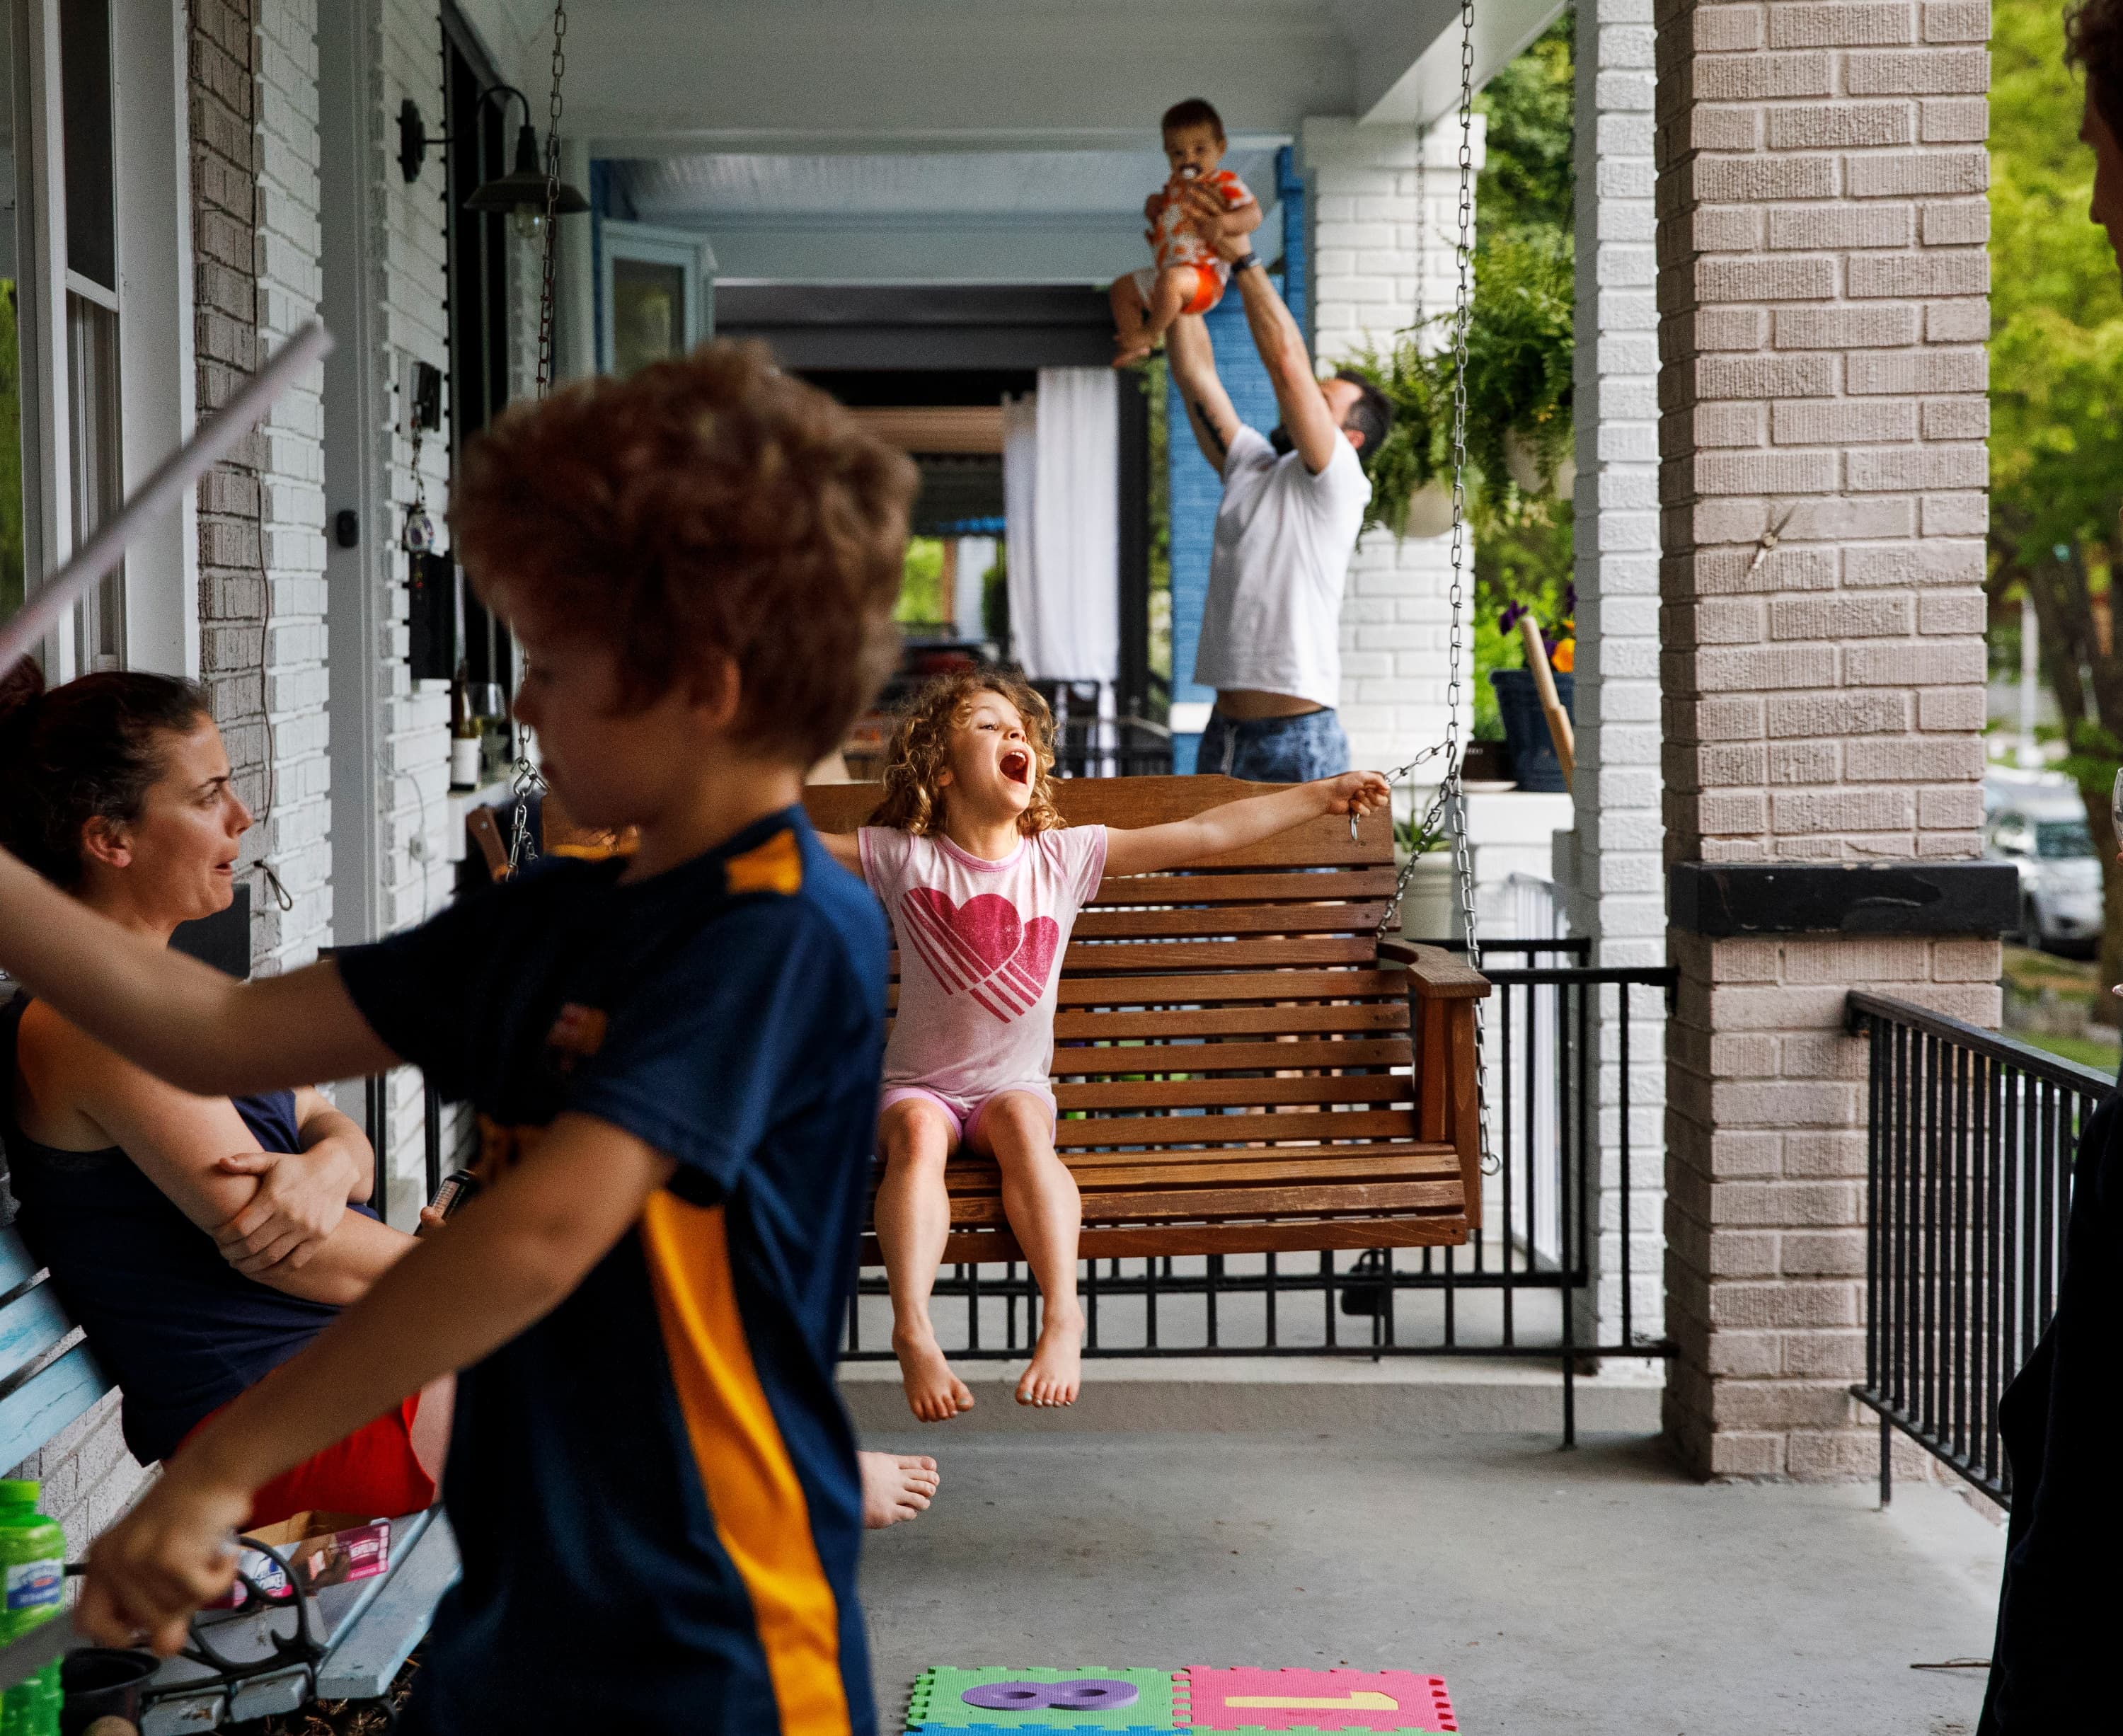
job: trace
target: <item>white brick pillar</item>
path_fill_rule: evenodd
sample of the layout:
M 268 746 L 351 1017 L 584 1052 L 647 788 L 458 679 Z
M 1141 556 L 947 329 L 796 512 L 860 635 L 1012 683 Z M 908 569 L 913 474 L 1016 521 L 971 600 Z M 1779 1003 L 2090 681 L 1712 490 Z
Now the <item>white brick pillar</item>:
M 1449 310 L 1455 293 L 1459 124 L 1454 116 L 1422 130 L 1412 126 L 1361 126 L 1346 119 L 1309 119 L 1303 124 L 1301 155 L 1312 187 L 1314 348 L 1319 364 L 1330 366 L 1368 346 L 1384 354 L 1418 316 Z M 1449 538 L 1397 540 L 1380 528 L 1360 542 L 1352 567 L 1342 617 L 1343 686 L 1340 711 L 1356 766 L 1389 767 L 1442 739 L 1446 725 Z M 1472 727 L 1472 612 L 1466 620 L 1462 664 L 1462 732 Z M 1482 166 L 1483 121 L 1474 124 L 1475 171 Z M 1472 542 L 1469 542 L 1465 584 L 1472 611 Z
M 284 913 L 261 884 L 255 930 L 264 947 L 260 968 L 288 969 L 308 963 L 330 935 L 331 912 L 321 383 L 321 367 L 276 404 L 264 427 L 260 472 L 265 567 L 271 589 L 272 627 L 265 645 L 265 703 L 273 732 L 272 805 L 264 853 L 293 902 Z M 255 76 L 257 323 L 261 351 L 276 351 L 316 316 L 321 286 L 316 0 L 257 0 L 252 66 Z
M 1655 235 L 1652 0 L 1592 0 L 1579 12 L 1576 32 L 1577 185 L 1575 587 L 1577 591 L 1575 831 L 1557 835 L 1557 867 L 1572 931 L 1592 940 L 1592 963 L 1610 968 L 1666 963 L 1659 687 L 1657 314 Z M 1624 1227 L 1626 1218 L 1630 1290 L 1627 1331 L 1641 1339 L 1662 1333 L 1664 995 L 1652 988 L 1600 988 L 1590 1030 L 1596 1158 L 1589 1241 L 1596 1278 L 1592 1306 L 1577 1321 L 1579 1341 L 1621 1342 Z M 1622 1187 L 1625 1115 L 1629 1161 L 1626 1199 Z M 1625 1077 L 1621 1027 L 1625 993 L 1629 1022 Z
M 1986 457 L 1985 7 L 1965 1 L 1752 4 L 1657 0 L 1663 678 L 1673 955 L 1682 975 L 1667 1068 L 1668 1324 L 1680 1349 L 1666 1391 L 1666 1431 L 1686 1463 L 1702 1474 L 1829 1478 L 1864 1475 L 1877 1451 L 1845 1389 L 1863 1371 L 1864 1053 L 1841 1028 L 1847 990 L 1874 988 L 1985 1023 L 1996 1019 L 1999 960 L 1980 848 Z

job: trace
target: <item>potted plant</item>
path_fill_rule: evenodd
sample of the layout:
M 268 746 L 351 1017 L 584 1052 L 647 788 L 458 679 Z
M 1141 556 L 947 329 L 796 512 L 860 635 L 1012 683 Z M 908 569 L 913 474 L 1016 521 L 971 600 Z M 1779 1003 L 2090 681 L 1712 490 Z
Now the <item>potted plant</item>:
M 1521 791 L 1558 792 L 1569 789 L 1540 701 L 1533 669 L 1524 667 L 1493 667 L 1488 674 L 1504 728 L 1506 753 Z M 1574 717 L 1574 622 L 1566 618 L 1554 634 L 1544 630 L 1540 634 L 1562 711 Z M 1521 620 L 1536 617 L 1525 604 L 1513 603 L 1503 611 L 1498 623 L 1505 642 L 1521 637 Z M 1574 608 L 1574 588 L 1566 594 L 1565 608 Z
M 1453 369 L 1450 355 L 1425 354 L 1415 329 L 1411 329 L 1384 355 L 1368 345 L 1352 357 L 1346 365 L 1372 382 L 1386 396 L 1394 410 L 1393 426 L 1367 466 L 1373 490 L 1364 526 L 1384 525 L 1398 537 L 1432 537 L 1450 533 L 1452 514 L 1450 485 Z
M 1412 791 L 1408 816 L 1394 823 L 1396 870 L 1406 867 L 1413 857 L 1414 865 L 1404 887 L 1400 912 L 1401 934 L 1407 940 L 1438 943 L 1465 937 L 1454 852 L 1448 833 L 1425 827 L 1430 809 L 1426 793 Z
M 1568 498 L 1575 483 L 1572 413 L 1574 293 L 1572 250 L 1568 237 L 1524 233 L 1495 237 L 1484 246 L 1476 278 L 1467 344 L 1469 460 L 1487 480 L 1506 478 L 1527 495 Z

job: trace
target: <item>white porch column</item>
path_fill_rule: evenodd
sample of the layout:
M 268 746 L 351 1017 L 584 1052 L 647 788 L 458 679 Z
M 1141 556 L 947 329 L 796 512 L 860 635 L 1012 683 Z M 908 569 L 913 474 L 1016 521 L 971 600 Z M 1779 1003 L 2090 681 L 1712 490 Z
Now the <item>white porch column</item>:
M 1302 126 L 1301 162 L 1312 183 L 1314 350 L 1322 366 L 1336 364 L 1369 345 L 1384 354 L 1418 317 L 1449 309 L 1454 293 L 1458 190 L 1456 116 L 1422 129 L 1412 125 L 1361 126 L 1348 119 L 1307 119 Z M 1375 529 L 1358 545 L 1343 603 L 1342 716 L 1356 766 L 1390 767 L 1441 738 L 1445 730 L 1450 571 L 1448 538 L 1396 541 L 1388 531 Z M 1463 648 L 1461 730 L 1472 727 L 1472 614 L 1469 614 Z M 1475 120 L 1475 169 L 1481 166 L 1483 122 Z M 1466 580 L 1471 609 L 1471 542 Z
M 1595 965 L 1661 965 L 1666 957 L 1660 737 L 1657 329 L 1655 245 L 1652 0 L 1591 0 L 1578 11 L 1576 49 L 1577 186 L 1575 345 L 1577 609 L 1575 832 L 1556 834 L 1556 869 L 1572 932 L 1591 938 Z M 1665 1002 L 1656 989 L 1603 989 L 1591 1039 L 1597 1166 L 1593 1180 L 1596 1316 L 1577 1321 L 1580 1339 L 1614 1344 L 1622 1335 L 1622 1121 L 1629 1114 L 1630 1331 L 1651 1338 L 1663 1331 L 1663 1135 Z M 1628 1077 L 1622 1070 L 1619 995 L 1630 994 Z

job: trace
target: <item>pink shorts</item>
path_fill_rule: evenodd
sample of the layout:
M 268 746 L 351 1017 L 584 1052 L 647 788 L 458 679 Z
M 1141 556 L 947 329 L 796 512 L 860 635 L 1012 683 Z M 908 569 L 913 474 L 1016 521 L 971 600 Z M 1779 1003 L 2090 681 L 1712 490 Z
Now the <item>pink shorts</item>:
M 1058 1119 L 1057 1101 L 1050 1087 L 1043 1081 L 1008 1086 L 978 1099 L 949 1096 L 922 1086 L 905 1086 L 886 1088 L 880 1103 L 880 1114 L 897 1102 L 916 1098 L 932 1104 L 945 1115 L 951 1124 L 954 1149 L 973 1141 L 987 1110 L 1004 1096 L 1019 1093 L 1039 1098 L 1046 1105 L 1051 1132 Z

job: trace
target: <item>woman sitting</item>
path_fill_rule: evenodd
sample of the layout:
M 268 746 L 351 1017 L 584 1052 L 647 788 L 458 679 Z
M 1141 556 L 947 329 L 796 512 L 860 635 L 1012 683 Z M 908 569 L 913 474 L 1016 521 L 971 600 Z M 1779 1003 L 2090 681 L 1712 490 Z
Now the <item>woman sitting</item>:
M 22 1236 L 121 1392 L 125 1444 L 143 1464 L 165 1459 L 212 1414 L 294 1354 L 413 1244 L 369 1210 L 374 1156 L 360 1128 L 311 1089 L 237 1100 L 196 1098 L 135 1068 L 44 1006 L 18 995 L 0 1011 L 0 1134 Z M 199 690 L 189 683 L 143 673 L 93 673 L 49 692 L 26 664 L 0 684 L 0 842 L 54 882 L 110 918 L 166 945 L 178 925 L 227 909 L 249 811 L 235 791 L 227 753 Z M 452 1387 L 447 1377 L 258 1492 L 248 1523 L 259 1527 L 308 1509 L 387 1515 L 414 1511 L 434 1501 L 448 1445 Z M 887 1525 L 926 1508 L 937 1479 L 932 1461 L 862 1454 L 866 1523 Z

